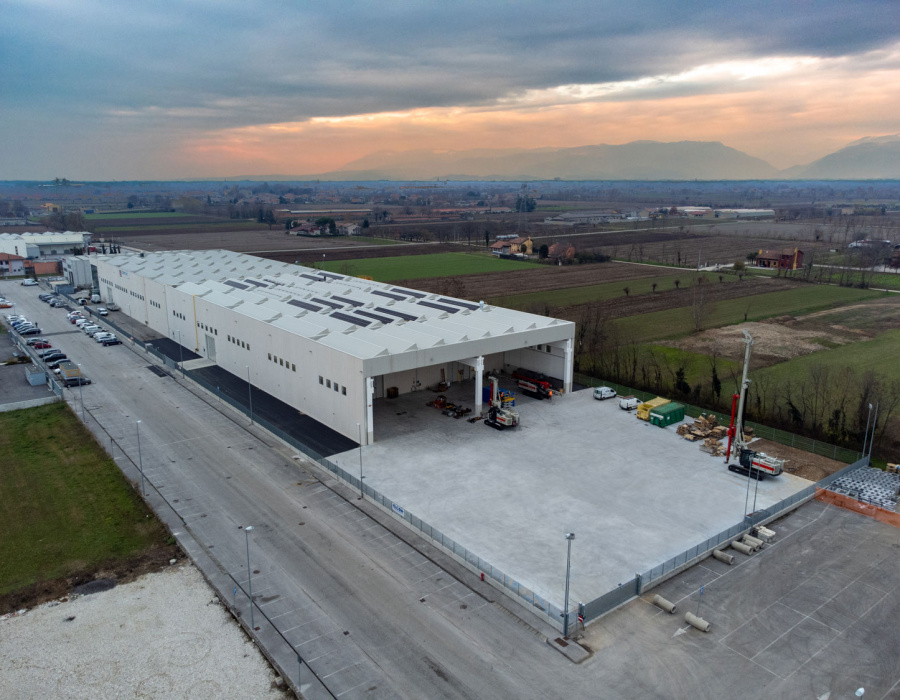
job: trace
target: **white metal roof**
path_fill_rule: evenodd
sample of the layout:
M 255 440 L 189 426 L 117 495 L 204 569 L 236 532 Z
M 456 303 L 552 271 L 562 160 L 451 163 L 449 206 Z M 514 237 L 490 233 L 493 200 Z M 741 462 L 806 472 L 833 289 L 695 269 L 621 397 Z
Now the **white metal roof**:
M 355 357 L 369 359 L 465 343 L 490 342 L 485 351 L 497 351 L 497 340 L 522 333 L 525 341 L 550 342 L 574 337 L 574 323 L 449 297 L 222 250 L 207 250 L 97 256 L 101 260 L 131 274 L 145 275 L 193 296 L 318 342 Z M 521 337 L 512 346 L 522 347 Z

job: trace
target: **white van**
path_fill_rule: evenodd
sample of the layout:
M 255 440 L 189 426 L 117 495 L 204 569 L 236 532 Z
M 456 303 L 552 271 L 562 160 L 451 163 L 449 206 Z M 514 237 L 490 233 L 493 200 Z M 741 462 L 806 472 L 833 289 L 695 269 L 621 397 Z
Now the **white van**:
M 599 400 L 603 400 L 613 398 L 617 395 L 616 391 L 609 387 L 604 386 L 594 388 L 593 393 L 593 398 Z

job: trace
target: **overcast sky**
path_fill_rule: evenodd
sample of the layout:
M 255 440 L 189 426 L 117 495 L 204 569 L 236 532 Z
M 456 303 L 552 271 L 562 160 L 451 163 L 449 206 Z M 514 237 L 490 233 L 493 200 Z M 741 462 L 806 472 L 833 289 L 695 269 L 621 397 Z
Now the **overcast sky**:
M 170 179 L 186 177 L 316 173 L 338 169 L 366 155 L 384 150 L 563 147 L 647 139 L 720 141 L 780 167 L 807 163 L 862 137 L 900 133 L 900 2 L 896 0 L 781 0 L 581 2 L 386 0 L 312 2 L 304 0 L 236 2 L 229 0 L 4 0 L 0 30 L 0 179 Z

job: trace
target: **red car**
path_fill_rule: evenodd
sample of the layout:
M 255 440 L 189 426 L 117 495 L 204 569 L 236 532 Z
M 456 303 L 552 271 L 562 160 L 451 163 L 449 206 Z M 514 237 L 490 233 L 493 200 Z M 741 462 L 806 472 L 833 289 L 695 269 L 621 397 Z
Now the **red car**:
M 37 342 L 39 343 L 35 343 L 32 347 L 35 349 L 48 349 L 52 347 L 53 346 L 49 343 L 45 342 Z

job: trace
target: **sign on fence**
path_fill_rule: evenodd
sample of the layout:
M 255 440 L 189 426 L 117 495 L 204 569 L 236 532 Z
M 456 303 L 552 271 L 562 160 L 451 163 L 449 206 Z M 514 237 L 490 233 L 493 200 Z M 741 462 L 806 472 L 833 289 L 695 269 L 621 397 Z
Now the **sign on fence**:
M 392 510 L 397 514 L 402 517 L 406 514 L 403 508 L 395 503 L 392 502 Z

